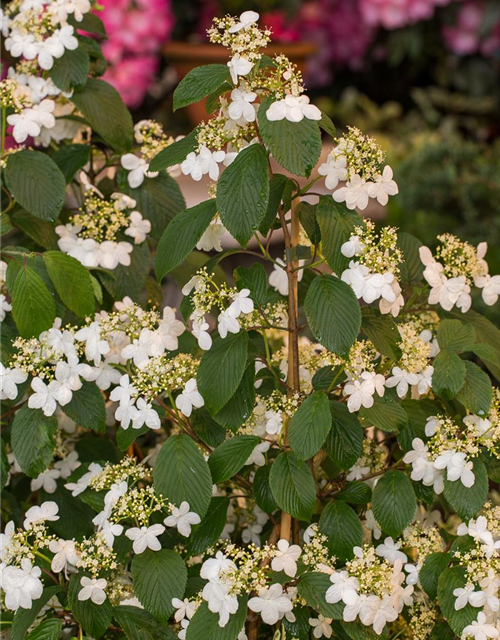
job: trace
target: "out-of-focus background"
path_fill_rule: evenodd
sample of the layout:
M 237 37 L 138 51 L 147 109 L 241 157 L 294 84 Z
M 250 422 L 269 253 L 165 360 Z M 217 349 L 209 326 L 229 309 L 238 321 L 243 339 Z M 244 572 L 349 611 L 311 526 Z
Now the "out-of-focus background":
M 111 65 L 105 76 L 119 91 L 137 118 L 154 118 L 162 122 L 170 134 L 187 133 L 202 113 L 192 112 L 171 113 L 172 92 L 181 76 L 195 65 L 224 61 L 216 47 L 207 43 L 205 32 L 213 16 L 253 9 L 260 13 L 262 24 L 272 27 L 275 50 L 283 52 L 304 68 L 305 80 L 313 100 L 331 116 L 339 129 L 350 123 L 373 135 L 383 144 L 400 188 L 400 196 L 393 198 L 384 218 L 431 243 L 436 234 L 447 230 L 473 242 L 488 238 L 492 273 L 500 270 L 500 19 L 500 0 L 103 0 L 102 16 L 110 36 L 103 49 Z

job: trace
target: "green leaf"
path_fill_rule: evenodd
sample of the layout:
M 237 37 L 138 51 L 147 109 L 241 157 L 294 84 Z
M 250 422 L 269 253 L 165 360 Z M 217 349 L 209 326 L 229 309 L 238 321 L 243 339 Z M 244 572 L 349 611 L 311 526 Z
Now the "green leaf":
M 150 236 L 155 239 L 160 239 L 168 223 L 186 209 L 185 201 L 178 184 L 168 173 L 162 173 L 154 178 L 146 178 L 138 188 L 131 188 L 126 180 L 120 190 L 136 200 L 138 209 L 144 218 L 151 222 L 151 229 Z
M 13 198 L 27 211 L 37 218 L 52 221 L 57 218 L 64 202 L 66 183 L 63 175 L 53 160 L 45 153 L 29 150 L 21 150 L 8 156 L 4 174 L 6 184 Z
M 248 347 L 248 333 L 243 330 L 236 334 L 231 334 L 223 339 L 219 337 L 215 338 L 211 349 L 205 352 L 201 360 L 197 376 L 199 391 L 204 398 L 207 409 L 213 414 L 217 413 L 229 400 L 237 390 L 244 373 L 246 364 Z
M 52 157 L 53 160 L 57 165 L 65 177 L 66 183 L 70 183 L 77 172 L 82 169 L 90 160 L 93 146 L 85 144 L 70 144 L 61 146 L 55 152 Z
M 432 380 L 433 391 L 440 397 L 446 400 L 450 400 L 456 396 L 464 384 L 467 370 L 465 362 L 454 352 L 443 349 L 434 360 L 434 370 Z
M 219 627 L 219 614 L 213 613 L 208 609 L 208 604 L 204 601 L 194 615 L 189 624 L 186 635 L 186 640 L 236 640 L 238 635 L 244 626 L 247 614 L 247 595 L 243 595 L 239 597 L 239 606 L 237 612 L 230 615 L 228 623 L 223 627 Z
M 444 495 L 446 499 L 463 521 L 468 522 L 471 518 L 475 517 L 486 501 L 488 492 L 488 478 L 486 469 L 484 463 L 477 457 L 473 462 L 473 472 L 475 476 L 475 481 L 472 487 L 468 488 L 463 485 L 460 479 L 453 481 L 449 481 L 445 476 L 444 483 Z
M 262 264 L 255 263 L 250 267 L 238 266 L 234 271 L 234 281 L 239 290 L 246 288 L 250 289 L 250 297 L 258 307 L 264 307 L 268 300 L 268 281 L 266 272 Z
M 367 483 L 359 481 L 353 481 L 347 483 L 344 489 L 336 495 L 336 499 L 353 504 L 365 505 L 372 501 L 372 490 Z
M 309 395 L 294 414 L 288 426 L 288 435 L 290 444 L 293 450 L 299 459 L 307 460 L 313 457 L 321 448 L 324 442 L 332 425 L 332 419 L 327 395 L 319 390 Z
M 80 624 L 88 635 L 94 638 L 100 638 L 104 635 L 112 620 L 112 608 L 108 598 L 100 605 L 94 604 L 91 600 L 79 601 L 78 594 L 82 588 L 80 581 L 83 574 L 75 574 L 71 576 L 68 591 L 68 604 L 74 617 Z
M 31 409 L 25 404 L 16 413 L 12 425 L 11 442 L 14 454 L 23 472 L 30 477 L 35 478 L 46 469 L 52 460 L 54 448 L 54 436 L 57 430 L 57 419 L 53 417 L 46 417 L 40 409 Z
M 177 215 L 167 226 L 160 240 L 156 255 L 155 270 L 158 280 L 162 279 L 164 275 L 179 265 L 193 249 L 209 225 L 216 212 L 216 202 L 212 199 L 201 203 Z
M 321 231 L 317 219 L 317 205 L 314 205 L 308 202 L 303 201 L 299 203 L 298 212 L 300 222 L 312 244 L 315 245 L 321 243 Z
M 170 616 L 174 610 L 172 599 L 177 597 L 182 600 L 187 582 L 187 569 L 181 557 L 172 550 L 162 549 L 158 552 L 147 550 L 140 555 L 135 555 L 131 565 L 131 572 L 135 592 L 143 607 L 166 625 Z
M 126 152 L 131 148 L 133 141 L 133 123 L 131 115 L 117 90 L 105 81 L 93 78 L 89 78 L 83 89 L 79 91 L 75 91 L 71 99 L 93 130 L 99 134 L 104 141 L 116 151 L 121 153 Z
M 218 540 L 226 524 L 227 512 L 229 505 L 229 498 L 223 497 L 214 497 L 211 501 L 207 514 L 201 523 L 193 528 L 192 532 L 189 538 L 188 547 L 191 556 L 195 556 L 201 554 Z
M 363 537 L 363 531 L 359 517 L 353 509 L 342 501 L 333 501 L 327 504 L 321 515 L 319 522 L 319 532 L 327 536 L 327 545 L 331 555 L 333 555 L 342 563 L 354 557 L 353 547 L 362 545 Z
M 173 503 L 178 506 L 184 501 L 188 502 L 192 511 L 203 517 L 206 512 L 210 502 L 212 490 L 212 480 L 208 464 L 192 439 L 187 434 L 180 434 L 169 437 L 160 450 L 153 471 L 153 477 L 156 490 Z
M 45 500 L 55 501 L 59 508 L 59 520 L 48 523 L 49 529 L 60 537 L 67 540 L 73 538 L 80 539 L 84 536 L 90 536 L 95 532 L 92 520 L 96 514 L 96 510 L 92 508 L 82 500 L 75 499 L 68 490 L 63 487 L 64 482 L 61 482 L 54 493 L 49 494 L 44 491 L 41 492 L 41 503 Z M 99 503 L 99 512 L 103 507 L 102 502 Z M 93 459 L 101 459 L 101 455 L 97 458 Z M 99 450 L 102 451 L 102 444 Z
M 136 429 L 132 428 L 127 429 L 119 428 L 116 433 L 116 440 L 120 451 L 126 451 L 135 441 L 139 437 L 144 434 L 149 432 L 149 427 L 143 425 L 140 429 Z
M 214 484 L 227 480 L 237 473 L 242 468 L 254 449 L 261 441 L 260 437 L 247 435 L 240 435 L 228 439 L 216 448 L 210 456 L 208 462 Z
M 19 271 L 16 277 L 11 291 L 12 315 L 21 336 L 25 338 L 35 337 L 52 326 L 56 314 L 55 301 L 41 277 L 31 268 L 31 267 L 23 266 Z
M 10 470 L 10 464 L 7 455 L 4 442 L 0 437 L 0 490 L 3 490 L 6 485 L 9 478 Z
M 471 346 L 471 351 L 477 356 L 484 362 L 486 366 L 491 365 L 495 367 L 500 367 L 500 350 L 491 345 L 482 343 L 477 343 Z
M 267 465 L 258 468 L 255 474 L 253 484 L 253 495 L 258 506 L 267 513 L 271 513 L 278 509 L 278 506 L 272 492 L 270 485 L 270 479 L 271 465 Z
M 305 312 L 313 335 L 321 344 L 334 353 L 341 356 L 346 356 L 357 338 L 361 323 L 361 314 L 359 304 L 351 287 L 340 279 L 330 275 L 322 275 L 314 278 L 307 293 L 305 301 Z
M 235 239 L 244 247 L 255 232 L 257 231 L 267 209 L 269 194 L 269 177 L 268 156 L 263 146 L 259 144 L 253 144 L 239 152 L 235 159 L 228 168 L 224 171 L 217 184 L 217 207 L 224 225 Z
M 113 614 L 116 621 L 123 630 L 128 640 L 175 640 L 177 636 L 170 629 L 159 622 L 156 618 L 146 611 L 138 607 L 125 605 L 121 605 L 114 607 Z
M 295 123 L 284 119 L 280 121 L 268 121 L 266 113 L 274 99 L 271 95 L 262 100 L 258 113 L 259 130 L 264 143 L 280 165 L 294 175 L 308 177 L 319 159 L 321 151 L 321 136 L 319 127 L 317 122 L 304 118 L 301 122 Z
M 398 536 L 413 519 L 417 505 L 415 493 L 411 481 L 402 471 L 394 470 L 389 470 L 382 475 L 378 481 L 373 491 L 372 507 L 375 518 L 380 525 L 382 529 L 394 538 Z
M 62 621 L 55 618 L 51 618 L 43 621 L 39 624 L 27 635 L 25 640 L 58 640 L 62 627 Z
M 427 595 L 433 600 L 438 596 L 438 581 L 440 576 L 450 563 L 452 557 L 447 553 L 441 553 L 432 553 L 425 558 L 424 563 L 419 573 L 419 581 Z
M 359 226 L 363 226 L 363 222 L 359 215 L 354 211 L 349 210 L 344 203 L 336 203 L 330 195 L 319 197 L 317 208 L 317 219 L 321 232 L 322 246 L 322 250 L 328 264 L 334 273 L 340 277 L 343 271 L 348 268 L 350 260 L 341 253 L 341 246 L 353 235 L 355 227 Z
M 101 18 L 92 13 L 87 13 L 83 15 L 82 20 L 78 21 L 74 16 L 70 14 L 67 19 L 68 23 L 72 25 L 75 30 L 82 31 L 103 36 L 106 36 L 106 30 Z
M 276 219 L 277 213 L 282 201 L 285 189 L 289 184 L 293 184 L 285 175 L 279 174 L 274 174 L 269 183 L 269 198 L 266 212 L 263 219 L 260 224 L 259 231 L 263 236 L 267 236 L 274 224 Z
M 334 138 L 336 135 L 336 128 L 333 122 L 329 116 L 322 112 L 321 117 L 319 124 L 320 128 Z
M 341 620 L 343 616 L 344 603 L 340 602 L 335 604 L 326 603 L 325 595 L 330 586 L 332 586 L 329 575 L 322 572 L 312 572 L 301 575 L 298 585 L 298 593 L 307 603 L 310 606 L 324 616 L 336 620 Z
M 316 494 L 313 476 L 308 466 L 297 458 L 293 452 L 283 452 L 273 462 L 270 474 L 270 486 L 274 497 L 279 506 L 293 517 L 308 522 L 311 518 L 316 504 Z
M 72 88 L 84 85 L 89 74 L 90 68 L 90 61 L 89 54 L 81 46 L 74 50 L 66 49 L 63 56 L 54 60 L 54 64 L 48 73 L 56 86 L 64 92 L 70 92 Z
M 362 453 L 363 431 L 361 426 L 355 414 L 349 412 L 347 407 L 344 403 L 336 402 L 330 402 L 330 408 L 332 419 L 332 427 L 326 439 L 324 447 L 332 460 L 342 469 L 348 469 L 353 466 Z
M 202 408 L 193 413 L 191 417 L 191 422 L 194 430 L 199 437 L 207 444 L 211 447 L 215 448 L 225 440 L 226 436 L 226 432 L 223 427 L 218 424 L 210 415 L 206 409 L 203 406 Z
M 93 382 L 82 381 L 82 387 L 78 390 L 73 392 L 71 401 L 62 408 L 65 414 L 73 420 L 78 425 L 99 432 L 104 433 L 106 429 L 106 413 L 104 397 L 101 391 Z
M 255 385 L 255 366 L 253 360 L 247 367 L 243 375 L 241 382 L 236 391 L 223 408 L 213 415 L 214 419 L 226 429 L 236 432 L 238 429 L 252 413 L 255 405 L 255 398 L 256 394 Z
M 171 166 L 182 163 L 186 158 L 189 153 L 195 151 L 198 145 L 197 138 L 198 129 L 195 129 L 187 135 L 171 144 L 158 153 L 152 160 L 149 166 L 150 171 L 160 171 Z
M 93 314 L 95 307 L 93 288 L 88 270 L 77 259 L 58 251 L 47 251 L 42 256 L 47 270 L 56 290 L 62 301 L 67 307 L 77 315 L 84 318 Z
M 219 88 L 219 86 L 230 79 L 230 73 L 228 67 L 222 64 L 209 64 L 192 69 L 180 82 L 174 91 L 173 102 L 173 111 L 199 101 Z
M 401 284 L 407 284 L 414 285 L 421 281 L 423 275 L 424 267 L 419 254 L 419 249 L 422 245 L 422 242 L 414 236 L 405 232 L 399 232 L 397 242 L 398 248 L 403 252 L 403 261 L 400 265 L 400 269 L 399 280 Z
M 38 615 L 50 599 L 56 595 L 61 591 L 61 587 L 55 586 L 44 588 L 41 597 L 33 601 L 32 607 L 29 609 L 18 609 L 14 615 L 11 631 L 11 640 L 25 640 L 27 632 L 38 616 Z
M 470 351 L 475 341 L 475 331 L 473 325 L 457 320 L 442 320 L 439 324 L 437 332 L 437 339 L 440 348 L 459 353 L 465 351 Z
M 493 390 L 490 378 L 478 365 L 468 361 L 463 361 L 466 371 L 464 383 L 462 387 L 455 398 L 468 409 L 472 413 L 480 415 L 484 415 L 489 411 L 493 398 Z
M 438 600 L 442 611 L 446 619 L 456 635 L 461 636 L 463 629 L 477 618 L 478 609 L 473 607 L 469 604 L 457 611 L 455 608 L 456 596 L 453 595 L 453 591 L 458 588 L 464 588 L 467 583 L 464 569 L 461 567 L 453 567 L 447 569 L 441 573 L 438 582 Z
M 401 350 L 399 346 L 401 339 L 397 326 L 393 319 L 390 315 L 382 315 L 377 309 L 370 307 L 364 307 L 362 310 L 362 329 L 378 351 L 383 355 L 393 360 L 398 360 L 401 355 Z
M 33 239 L 39 245 L 46 249 L 57 249 L 57 242 L 59 238 L 55 232 L 53 224 L 49 222 L 36 217 L 21 209 L 17 209 L 11 216 L 11 220 L 14 225 L 29 237 Z
M 399 402 L 386 392 L 383 397 L 376 395 L 374 397 L 374 403 L 372 407 L 368 408 L 362 407 L 359 412 L 366 426 L 375 426 L 380 429 L 387 432 L 397 432 L 407 424 L 408 420 L 406 413 Z

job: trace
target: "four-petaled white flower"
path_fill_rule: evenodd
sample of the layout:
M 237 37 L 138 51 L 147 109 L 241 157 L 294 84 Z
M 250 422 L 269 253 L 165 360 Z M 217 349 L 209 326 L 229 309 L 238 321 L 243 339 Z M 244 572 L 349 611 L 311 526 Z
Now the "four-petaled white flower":
M 177 507 L 173 506 L 171 515 L 164 519 L 164 524 L 168 527 L 176 527 L 180 534 L 187 537 L 191 534 L 191 526 L 201 523 L 201 518 L 197 513 L 190 511 L 190 506 L 188 502 L 184 501 Z
M 149 171 L 149 163 L 144 158 L 140 158 L 134 154 L 129 153 L 122 156 L 120 161 L 123 168 L 129 171 L 127 178 L 128 183 L 131 188 L 136 188 L 140 186 L 146 177 L 153 178 L 158 176 L 158 172 L 153 172 Z
M 253 103 L 258 95 L 255 92 L 247 91 L 242 87 L 231 90 L 231 102 L 228 107 L 228 114 L 231 119 L 237 121 L 241 119 L 245 122 L 254 122 L 256 118 L 256 111 Z
M 83 576 L 79 582 L 82 587 L 77 596 L 79 601 L 85 601 L 90 599 L 94 604 L 99 605 L 103 604 L 106 599 L 105 589 L 107 586 L 107 581 L 103 579 L 90 578 Z
M 499 630 L 492 624 L 488 623 L 486 615 L 481 611 L 478 615 L 477 620 L 466 626 L 462 632 L 462 637 L 471 637 L 475 640 L 485 640 L 499 637 Z
M 131 211 L 129 219 L 130 223 L 128 228 L 125 230 L 125 234 L 133 238 L 136 244 L 142 244 L 151 230 L 151 222 L 143 218 L 140 212 L 136 211 Z
M 271 563 L 271 568 L 275 571 L 284 571 L 286 575 L 293 577 L 296 575 L 297 569 L 297 561 L 302 552 L 301 548 L 297 545 L 290 545 L 288 541 L 284 539 L 282 539 L 277 542 L 277 547 L 276 554 Z
M 193 408 L 200 408 L 205 405 L 203 398 L 197 388 L 196 378 L 191 378 L 186 384 L 182 392 L 176 397 L 175 402 L 177 408 L 187 417 L 191 415 Z
M 368 183 L 367 190 L 369 197 L 376 199 L 380 204 L 385 206 L 388 202 L 389 197 L 398 194 L 399 190 L 397 185 L 393 178 L 393 169 L 388 165 L 384 167 L 382 174 L 377 176 L 374 182 Z
M 319 613 L 318 618 L 309 618 L 309 623 L 313 628 L 313 637 L 318 639 L 323 637 L 327 638 L 331 638 L 333 631 L 331 624 L 333 619 L 325 617 Z
M 17 385 L 24 383 L 28 377 L 27 373 L 17 367 L 9 368 L 0 363 L 0 399 L 3 400 L 8 399 L 13 400 L 17 397 L 18 393 Z
M 239 21 L 229 28 L 229 33 L 235 33 L 243 29 L 246 29 L 251 26 L 258 21 L 259 17 L 258 13 L 254 11 L 249 10 L 244 12 L 239 16 Z
M 284 119 L 296 123 L 302 121 L 304 118 L 317 121 L 321 120 L 321 111 L 314 105 L 310 104 L 310 100 L 308 96 L 303 95 L 298 97 L 288 94 L 284 99 L 276 101 L 270 105 L 265 115 L 269 121 L 280 121 Z
M 475 482 L 475 475 L 473 471 L 473 465 L 472 461 L 467 461 L 467 455 L 463 452 L 458 452 L 453 449 L 444 452 L 435 459 L 434 463 L 434 467 L 439 470 L 443 470 L 446 469 L 448 480 L 452 482 L 460 480 L 465 487 L 469 488 L 473 486 Z
M 154 524 L 148 527 L 144 526 L 140 527 L 135 527 L 128 529 L 125 533 L 126 537 L 133 541 L 133 549 L 134 553 L 139 554 L 143 553 L 146 549 L 150 549 L 153 551 L 159 551 L 161 548 L 161 544 L 158 538 L 165 530 L 164 526 L 160 524 Z
M 32 526 L 30 525 L 40 522 L 59 520 L 59 515 L 57 515 L 59 511 L 58 505 L 52 501 L 47 501 L 38 506 L 32 506 L 25 514 L 25 518 L 23 524 L 24 529 L 27 530 Z
M 320 165 L 318 169 L 318 174 L 325 177 L 325 185 L 327 189 L 331 190 L 335 189 L 340 181 L 344 181 L 348 179 L 347 164 L 347 160 L 345 156 L 339 156 L 334 158 L 333 156 L 329 155 L 327 162 Z M 351 258 L 354 253 L 349 256 L 344 252 L 345 243 L 341 248 L 343 255 Z
M 352 605 L 358 600 L 358 591 L 360 587 L 359 582 L 357 578 L 349 575 L 347 571 L 336 571 L 329 577 L 332 584 L 328 589 L 325 595 L 325 598 L 328 603 L 333 604 L 341 601 L 348 605 Z
M 239 81 L 239 76 L 246 76 L 253 69 L 254 63 L 239 54 L 235 54 L 227 63 L 230 73 L 231 78 L 234 84 L 237 85 Z
M 51 552 L 55 554 L 52 560 L 51 565 L 52 570 L 56 573 L 63 571 L 66 573 L 69 565 L 76 566 L 79 561 L 79 554 L 75 546 L 75 542 L 72 540 L 56 539 L 49 541 L 49 548 Z
M 289 597 L 283 591 L 281 584 L 274 584 L 267 588 L 260 589 L 257 597 L 251 598 L 248 602 L 248 608 L 252 611 L 260 614 L 264 623 L 272 625 L 281 620 L 286 613 L 292 611 L 293 605 Z
M 404 563 L 408 561 L 407 555 L 400 551 L 402 544 L 401 542 L 395 542 L 392 537 L 388 537 L 384 539 L 384 543 L 377 546 L 376 549 L 376 553 L 377 555 L 386 559 L 392 564 L 396 563 L 398 560 Z

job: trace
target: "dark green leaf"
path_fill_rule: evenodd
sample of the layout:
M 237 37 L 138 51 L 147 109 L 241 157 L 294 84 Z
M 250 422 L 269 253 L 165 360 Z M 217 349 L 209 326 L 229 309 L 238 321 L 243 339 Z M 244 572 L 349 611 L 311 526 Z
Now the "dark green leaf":
M 93 288 L 88 270 L 77 259 L 58 251 L 47 251 L 42 256 L 47 270 L 57 292 L 64 304 L 77 315 L 84 318 L 93 314 L 95 307 Z
M 444 615 L 449 624 L 457 636 L 461 636 L 463 629 L 477 618 L 478 609 L 468 604 L 463 608 L 457 611 L 455 608 L 456 597 L 453 593 L 456 588 L 465 588 L 467 581 L 463 567 L 453 567 L 447 569 L 441 573 L 438 582 L 438 598 L 439 604 Z
M 353 509 L 342 501 L 333 501 L 327 504 L 321 515 L 319 523 L 319 532 L 327 536 L 327 545 L 331 555 L 333 555 L 342 563 L 354 557 L 353 547 L 362 545 L 363 537 L 363 531 L 359 517 Z
M 70 183 L 77 172 L 82 169 L 90 161 L 92 150 L 92 146 L 85 144 L 70 144 L 61 146 L 53 155 L 52 158 L 59 168 L 65 177 L 66 183 Z
M 466 372 L 464 384 L 456 396 L 456 399 L 464 405 L 472 414 L 485 415 L 489 411 L 493 398 L 493 390 L 490 378 L 478 365 L 468 361 L 464 361 Z
M 174 92 L 173 107 L 174 112 L 178 109 L 199 101 L 219 88 L 219 86 L 230 79 L 230 75 L 228 67 L 222 64 L 209 64 L 192 69 L 181 81 Z
M 201 554 L 218 540 L 226 524 L 227 512 L 229 505 L 229 499 L 225 497 L 214 497 L 211 501 L 207 514 L 201 523 L 193 528 L 192 532 L 189 538 L 189 551 L 190 555 L 195 556 Z
M 394 470 L 389 470 L 379 479 L 373 491 L 372 507 L 375 518 L 380 525 L 382 529 L 395 539 L 410 523 L 414 517 L 417 504 L 414 490 L 411 481 L 402 471 Z
M 238 435 L 225 441 L 214 450 L 210 456 L 208 462 L 212 477 L 213 483 L 219 483 L 229 479 L 241 469 L 255 448 L 261 441 L 259 437 L 247 435 Z
M 89 54 L 82 47 L 72 50 L 66 49 L 62 57 L 55 59 L 54 63 L 49 73 L 55 85 L 64 92 L 70 92 L 72 88 L 85 84 L 90 70 L 90 61 Z
M 473 326 L 464 322 L 457 320 L 442 320 L 439 324 L 437 332 L 437 339 L 440 348 L 455 352 L 470 351 L 475 341 L 475 331 Z
M 460 479 L 453 481 L 449 481 L 445 476 L 444 485 L 444 495 L 446 499 L 459 516 L 466 522 L 475 517 L 487 499 L 488 487 L 488 476 L 483 462 L 477 457 L 473 462 L 473 472 L 475 476 L 475 481 L 472 487 L 468 488 L 463 485 Z
M 236 640 L 244 625 L 247 614 L 247 595 L 242 595 L 239 599 L 239 606 L 237 612 L 230 615 L 228 623 L 224 627 L 220 627 L 219 622 L 219 614 L 210 612 L 207 603 L 203 602 L 196 612 L 189 624 L 186 636 L 186 640 Z
M 143 609 L 133 606 L 121 605 L 114 608 L 113 613 L 114 617 L 118 624 L 123 630 L 128 640 L 175 640 L 177 636 L 169 628 L 164 626 L 152 615 Z
M 325 448 L 332 460 L 342 469 L 348 469 L 355 464 L 356 460 L 360 457 L 362 451 L 363 431 L 361 426 L 355 414 L 349 412 L 345 404 L 338 402 L 330 402 L 330 408 L 332 419 L 332 426 L 325 442 Z
M 82 381 L 82 387 L 73 393 L 71 401 L 62 408 L 65 414 L 73 420 L 78 425 L 99 432 L 104 432 L 106 429 L 106 414 L 104 398 L 103 394 L 95 384 L 87 381 Z
M 58 640 L 62 627 L 62 621 L 56 618 L 51 618 L 43 621 L 39 624 L 27 635 L 25 640 Z
M 340 602 L 335 604 L 326 603 L 325 595 L 330 586 L 332 586 L 329 575 L 322 572 L 313 572 L 307 573 L 301 576 L 298 586 L 298 593 L 307 603 L 310 606 L 324 616 L 336 620 L 341 620 L 343 616 L 344 603 Z
M 393 319 L 390 315 L 382 315 L 377 309 L 370 307 L 364 307 L 362 310 L 362 329 L 378 351 L 383 355 L 395 361 L 399 359 L 401 355 L 401 350 L 399 346 L 401 339 L 397 326 Z
M 306 460 L 313 457 L 320 449 L 325 441 L 332 424 L 332 419 L 327 395 L 321 391 L 317 391 L 307 397 L 294 414 L 288 426 L 288 435 L 291 447 L 299 459 Z
M 359 226 L 363 226 L 363 221 L 356 212 L 348 209 L 344 203 L 336 203 L 330 195 L 320 197 L 317 206 L 317 220 L 321 230 L 322 246 L 323 253 L 332 271 L 340 277 L 343 271 L 348 268 L 350 259 L 345 257 L 341 252 L 341 246 L 353 235 L 355 227 Z
M 79 601 L 78 594 L 82 588 L 80 582 L 82 574 L 75 574 L 71 576 L 68 591 L 68 604 L 74 617 L 80 624 L 88 635 L 94 638 L 100 638 L 104 635 L 112 620 L 112 615 L 113 611 L 109 599 L 106 599 L 103 604 L 99 605 L 94 604 L 91 600 Z
M 406 413 L 399 402 L 392 397 L 386 392 L 383 397 L 376 395 L 374 397 L 374 403 L 372 407 L 368 408 L 361 407 L 359 414 L 363 419 L 367 426 L 374 426 L 387 432 L 397 432 L 407 424 L 408 420 Z
M 273 462 L 270 474 L 270 486 L 274 497 L 279 506 L 293 517 L 308 522 L 312 516 L 316 501 L 316 494 L 314 480 L 311 472 L 306 463 L 302 462 L 291 452 L 283 452 Z
M 158 153 L 152 160 L 149 167 L 150 171 L 160 171 L 171 166 L 182 163 L 186 158 L 189 153 L 195 151 L 198 145 L 196 137 L 197 135 L 197 129 L 193 129 L 188 135 L 173 143 Z
M 54 299 L 41 277 L 30 267 L 24 266 L 18 272 L 11 291 L 12 315 L 21 336 L 27 338 L 34 336 L 38 337 L 38 335 L 52 326 L 56 311 Z
M 456 353 L 444 349 L 438 354 L 433 363 L 434 369 L 432 380 L 433 391 L 439 396 L 446 400 L 454 398 L 463 386 L 467 370 L 465 363 Z
M 414 285 L 421 281 L 424 269 L 424 265 L 421 261 L 419 253 L 419 249 L 422 245 L 421 241 L 414 236 L 405 232 L 399 232 L 397 243 L 399 248 L 403 254 L 403 261 L 400 266 L 400 274 L 399 279 L 402 284 L 407 284 Z
M 46 417 L 40 409 L 31 409 L 25 404 L 16 413 L 12 425 L 11 441 L 14 454 L 21 469 L 30 477 L 35 478 L 41 473 L 46 470 L 53 457 L 54 446 L 54 436 L 57 429 L 57 421 L 55 417 Z
M 427 595 L 433 600 L 438 596 L 438 581 L 441 573 L 449 566 L 451 558 L 449 553 L 432 553 L 426 557 L 423 565 L 419 573 L 419 581 Z

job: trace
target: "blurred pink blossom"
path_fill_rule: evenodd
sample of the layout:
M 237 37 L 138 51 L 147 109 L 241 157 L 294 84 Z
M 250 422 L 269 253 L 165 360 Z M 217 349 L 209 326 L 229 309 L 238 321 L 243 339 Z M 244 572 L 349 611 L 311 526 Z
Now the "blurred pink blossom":
M 109 82 L 119 91 L 128 106 L 135 107 L 140 105 L 149 87 L 153 82 L 159 66 L 159 51 L 161 46 L 169 37 L 174 25 L 174 19 L 170 0 L 104 0 L 104 10 L 99 14 L 106 27 L 108 38 L 103 45 L 103 52 L 109 63 L 109 67 L 104 77 Z
M 373 26 L 381 25 L 383 27 L 390 30 L 399 28 L 406 25 L 430 18 L 433 16 L 436 6 L 444 6 L 453 0 L 360 0 L 360 7 L 363 18 L 366 23 Z
M 282 11 L 273 11 L 262 14 L 260 23 L 271 29 L 273 41 L 285 43 L 294 42 L 301 40 L 301 28 L 300 21 L 297 19 L 290 21 Z
M 486 35 L 481 38 L 481 30 L 483 23 L 485 8 L 485 4 L 477 0 L 466 0 L 460 8 L 458 12 L 455 24 L 451 26 L 447 25 L 443 27 L 443 36 L 448 47 L 452 52 L 458 55 L 468 55 L 479 52 L 486 56 L 491 56 L 500 51 L 500 22 L 491 26 Z

